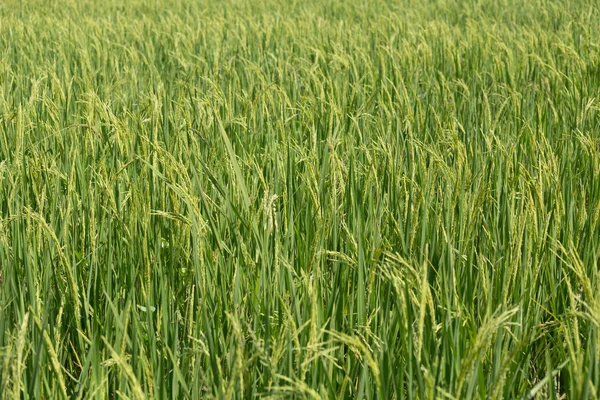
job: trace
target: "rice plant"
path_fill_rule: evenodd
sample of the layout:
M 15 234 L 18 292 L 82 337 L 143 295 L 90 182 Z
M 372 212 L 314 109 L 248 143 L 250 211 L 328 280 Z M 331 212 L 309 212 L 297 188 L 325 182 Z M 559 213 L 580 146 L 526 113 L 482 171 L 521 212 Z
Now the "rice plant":
M 181 398 L 444 399 L 594 399 L 600 397 L 600 6 L 595 0 L 309 0 L 298 2 L 245 0 L 85 1 L 6 0 L 0 3 L 0 392 L 4 398 L 143 399 Z

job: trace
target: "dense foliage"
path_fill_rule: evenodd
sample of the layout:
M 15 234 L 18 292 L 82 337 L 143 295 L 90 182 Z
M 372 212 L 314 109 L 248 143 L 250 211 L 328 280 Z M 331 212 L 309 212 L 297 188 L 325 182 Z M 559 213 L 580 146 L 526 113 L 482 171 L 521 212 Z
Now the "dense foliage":
M 16 398 L 249 398 L 254 397 L 423 399 L 436 398 L 598 398 L 600 392 L 600 6 L 597 1 L 521 0 L 311 0 L 141 1 L 9 0 L 0 2 L 0 394 Z

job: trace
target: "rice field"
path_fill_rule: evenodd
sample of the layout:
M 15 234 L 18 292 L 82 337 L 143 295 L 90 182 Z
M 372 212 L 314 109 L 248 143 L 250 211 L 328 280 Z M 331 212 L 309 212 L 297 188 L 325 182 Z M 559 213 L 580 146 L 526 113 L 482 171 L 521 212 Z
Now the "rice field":
M 0 6 L 0 397 L 23 399 L 301 398 L 306 399 L 594 399 L 600 398 L 600 5 L 596 0 L 308 0 L 302 1 L 250 0 L 80 1 L 4 0 Z

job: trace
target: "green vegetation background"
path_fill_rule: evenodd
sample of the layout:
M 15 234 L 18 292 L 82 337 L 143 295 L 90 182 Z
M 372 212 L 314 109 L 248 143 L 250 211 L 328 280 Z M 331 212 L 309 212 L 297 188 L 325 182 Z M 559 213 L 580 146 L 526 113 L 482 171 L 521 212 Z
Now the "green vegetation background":
M 597 1 L 438 0 L 178 1 L 7 1 L 0 2 L 0 393 L 6 398 L 249 398 L 257 396 L 312 398 L 422 399 L 517 398 L 597 398 L 600 394 L 600 7 Z

